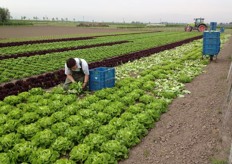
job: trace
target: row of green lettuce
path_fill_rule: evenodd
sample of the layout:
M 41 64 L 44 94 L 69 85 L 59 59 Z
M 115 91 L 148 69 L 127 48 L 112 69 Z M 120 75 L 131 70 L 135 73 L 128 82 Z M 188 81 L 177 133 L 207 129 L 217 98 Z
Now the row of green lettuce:
M 108 88 L 89 94 L 82 98 L 78 98 L 73 94 L 65 94 L 62 88 L 58 86 L 49 91 L 45 91 L 40 88 L 34 88 L 28 92 L 23 92 L 16 96 L 9 96 L 0 102 L 0 163 L 10 164 L 17 163 L 21 163 L 44 164 L 48 163 L 65 164 L 83 163 L 87 164 L 110 163 L 117 163 L 117 161 L 128 158 L 128 153 L 130 149 L 141 141 L 141 140 L 155 124 L 159 119 L 162 113 L 166 112 L 170 103 L 177 97 L 180 97 L 189 92 L 184 89 L 184 83 L 189 82 L 196 76 L 200 74 L 209 60 L 201 60 L 202 45 L 202 41 L 196 41 L 169 51 L 165 51 L 154 55 L 148 58 L 144 58 L 121 66 L 116 68 L 117 78 L 116 86 L 112 88 Z M 127 76 L 123 76 L 126 72 Z
M 107 43 L 111 42 L 115 42 L 124 40 L 133 41 L 139 39 L 147 38 L 148 37 L 152 37 L 156 36 L 157 37 L 166 35 L 170 35 L 170 32 L 160 32 L 158 33 L 150 33 L 130 34 L 124 35 L 106 36 L 96 37 L 92 39 L 83 40 L 71 41 L 53 42 L 47 43 L 29 44 L 17 46 L 9 47 L 4 47 L 0 48 L 0 55 L 6 55 L 30 52 L 46 50 L 54 49 L 65 48 L 73 47 L 90 45 L 97 44 Z M 193 33 L 193 36 L 196 36 L 196 33 Z M 173 34 L 177 33 L 176 31 L 175 33 L 171 33 Z
M 140 35 L 136 35 L 129 36 L 131 35 L 126 35 L 131 42 L 118 45 L 99 47 L 92 48 L 72 51 L 68 51 L 56 53 L 51 53 L 47 54 L 28 57 L 22 57 L 14 59 L 15 58 L 0 60 L 0 83 L 7 82 L 17 79 L 21 79 L 26 77 L 30 77 L 34 75 L 40 75 L 40 74 L 62 69 L 64 68 L 64 64 L 67 59 L 71 57 L 75 57 L 82 58 L 86 59 L 88 63 L 98 61 L 116 56 L 123 55 L 129 53 L 138 51 L 171 43 L 185 39 L 190 38 L 194 36 L 199 35 L 199 33 L 191 33 L 191 35 L 188 33 L 180 33 L 182 32 L 176 33 L 171 32 L 169 33 L 152 33 Z M 117 38 L 119 36 L 114 36 Z

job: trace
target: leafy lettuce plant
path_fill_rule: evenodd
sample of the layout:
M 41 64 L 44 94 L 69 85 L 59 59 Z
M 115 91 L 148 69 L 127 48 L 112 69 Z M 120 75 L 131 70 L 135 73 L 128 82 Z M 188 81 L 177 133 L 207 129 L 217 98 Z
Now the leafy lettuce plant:
M 2 151 L 3 149 L 6 153 L 6 151 L 11 149 L 14 145 L 20 142 L 20 134 L 14 133 L 10 133 L 5 135 L 4 134 L 1 138 L 0 143 L 0 147 L 2 147 Z
M 62 101 L 58 100 L 55 100 L 51 101 L 49 105 L 48 105 L 50 109 L 55 110 L 53 111 L 58 111 L 62 109 L 65 105 Z
M 7 122 L 1 127 L 4 129 L 2 129 L 5 133 L 16 132 L 17 127 L 21 125 L 19 120 L 15 119 L 9 119 L 11 120 L 7 120 Z
M 17 132 L 27 139 L 29 139 L 35 135 L 36 133 L 40 131 L 40 127 L 35 123 L 33 123 L 31 124 L 25 125 L 18 127 Z
M 78 126 L 82 124 L 83 120 L 82 116 L 78 115 L 72 115 L 68 117 L 64 120 L 72 126 Z
M 85 160 L 85 164 L 104 164 L 102 163 L 107 164 L 117 164 L 117 162 L 114 157 L 107 153 L 93 152 L 88 156 L 88 157 L 86 161 Z
M 13 108 L 14 110 L 14 107 L 8 104 L 5 104 L 5 103 L 1 106 L 0 107 L 0 113 L 3 114 L 8 114 L 10 110 L 11 111 Z
M 22 98 L 18 96 L 12 95 L 10 96 L 5 97 L 3 101 L 7 104 L 11 105 L 15 105 L 20 103 L 21 101 L 22 103 Z
M 77 163 L 72 160 L 67 159 L 65 158 L 61 158 L 63 159 L 59 159 L 53 164 L 75 164 Z
M 58 85 L 58 86 L 53 87 L 51 91 L 52 94 L 61 94 L 65 93 L 65 91 L 62 86 Z
M 43 95 L 45 93 L 45 89 L 44 91 L 43 89 L 39 87 L 40 88 L 32 88 L 32 89 L 28 91 L 31 95 Z
M 152 116 L 148 113 L 142 112 L 144 113 L 140 113 L 134 116 L 136 117 L 134 117 L 137 121 L 138 119 L 138 122 L 142 124 L 148 129 L 152 128 L 154 125 L 154 120 Z
M 36 95 L 31 94 L 30 95 L 27 99 L 27 102 L 30 103 L 37 103 L 42 100 L 45 98 L 41 95 L 38 95 L 34 94 Z
M 34 145 L 38 147 L 48 148 L 51 144 L 56 138 L 58 136 L 49 129 L 45 129 L 45 130 L 37 132 L 32 138 L 31 141 L 33 144 Z
M 83 92 L 82 86 L 82 82 L 78 82 L 74 83 L 71 83 L 67 91 L 67 93 L 73 94 L 77 94 L 78 95 Z
M 91 118 L 87 118 L 89 119 L 85 119 L 83 122 L 82 127 L 84 127 L 86 132 L 86 134 L 87 134 L 97 131 L 97 130 L 101 124 L 96 120 L 95 120 Z
M 135 115 L 130 112 L 125 112 L 119 117 L 126 121 L 128 121 L 133 120 L 134 116 Z
M 105 110 L 104 108 L 103 112 L 108 114 L 112 117 L 116 117 L 121 115 L 122 111 L 122 109 L 117 107 L 117 106 L 110 105 L 110 106 L 105 107 Z
M 155 99 L 155 101 L 146 105 L 146 109 L 149 109 L 157 111 L 158 109 L 159 113 L 165 113 L 167 110 L 168 103 L 164 100 L 162 99 Z
M 112 118 L 113 117 L 109 116 L 111 115 L 103 112 L 98 112 L 96 116 L 96 119 L 99 123 L 104 124 L 108 123 Z
M 59 111 L 54 113 L 50 116 L 56 121 L 54 122 L 56 122 L 65 120 L 68 116 L 68 113 L 65 111 Z
M 69 156 L 70 154 L 70 159 L 75 161 L 76 162 L 82 163 L 87 159 L 89 155 L 92 150 L 91 151 L 91 147 L 86 144 L 80 144 L 74 147 L 73 148 L 70 153 Z
M 145 104 L 148 104 L 154 101 L 154 96 L 146 94 L 142 96 L 139 98 L 139 101 Z
M 97 102 L 98 103 L 93 103 L 89 106 L 89 110 L 90 109 L 94 111 L 99 112 L 104 111 L 102 110 L 106 107 L 104 105 Z
M 71 126 L 67 123 L 65 122 L 59 122 L 54 124 L 51 126 L 52 133 L 53 132 L 58 135 L 62 135 L 63 136 L 65 132 L 65 130 L 69 127 Z
M 0 125 L 2 125 L 6 122 L 8 118 L 7 115 L 3 114 L 0 114 Z
M 78 109 L 75 104 L 76 103 L 72 103 L 72 104 L 64 106 L 61 110 L 61 111 L 65 111 L 65 112 L 69 114 L 67 115 L 73 115 L 77 113 Z
M 111 121 L 110 119 L 109 125 L 112 125 L 116 127 L 117 130 L 118 128 L 118 130 L 125 127 L 125 126 L 127 122 L 123 119 L 119 117 L 120 118 L 114 117 Z
M 0 153 L 0 163 L 5 164 L 12 164 L 9 156 L 8 153 Z
M 20 163 L 24 162 L 29 161 L 29 157 L 32 153 L 32 152 L 36 150 L 36 148 L 32 143 L 28 141 L 24 141 L 24 142 L 13 145 L 15 146 L 12 148 L 13 149 L 9 151 L 11 155 L 11 159 L 14 159 L 16 163 Z
M 135 132 L 128 128 L 128 127 L 126 128 L 120 129 L 117 133 L 115 137 L 115 140 L 119 141 L 122 145 L 124 145 L 128 148 L 129 148 L 135 145 L 140 142 L 140 140 Z
M 7 116 L 9 117 L 7 118 L 15 119 L 19 119 L 22 115 L 24 112 L 18 108 L 16 108 L 14 109 L 9 112 Z
M 84 100 L 88 101 L 90 104 L 98 102 L 100 99 L 95 95 L 90 95 L 86 97 L 85 96 Z
M 56 120 L 52 117 L 43 117 L 37 121 L 37 124 L 42 128 L 47 129 L 45 128 L 50 128 L 51 126 L 51 124 L 52 126 L 55 121 Z
M 72 126 L 74 127 L 70 127 L 65 130 L 64 136 L 68 138 L 70 140 L 76 144 L 81 142 L 84 138 L 86 133 L 86 129 L 84 127 L 80 126 Z
M 107 141 L 107 139 L 104 135 L 93 133 L 90 134 L 84 138 L 83 143 L 91 147 L 91 149 L 96 151 L 100 151 L 100 148 L 103 143 Z
M 94 118 L 92 117 L 96 115 L 96 111 L 88 109 L 81 109 L 77 112 L 78 114 L 78 115 L 82 116 L 84 118 Z
M 140 138 L 140 139 L 148 134 L 148 131 L 144 125 L 138 122 L 140 121 L 137 120 L 132 120 L 128 122 L 127 123 L 125 128 L 128 128 L 135 133 L 138 138 Z
M 122 144 L 118 141 L 116 140 L 110 140 L 102 144 L 101 149 L 101 151 L 109 154 L 117 160 L 124 159 L 124 158 L 128 158 L 128 149 Z
M 105 136 L 108 140 L 110 140 L 114 138 L 117 132 L 117 130 L 115 126 L 110 124 L 105 125 L 101 126 L 100 126 L 98 130 L 98 133 Z
M 33 123 L 38 120 L 40 116 L 35 112 L 28 112 L 24 114 L 23 115 L 20 119 L 19 118 L 20 123 L 25 124 L 23 125 Z
M 50 116 L 54 111 L 49 108 L 49 106 L 38 106 L 38 108 L 34 111 L 37 113 L 42 117 L 46 116 Z
M 69 94 L 64 96 L 63 97 L 62 102 L 67 105 L 68 105 L 76 101 L 77 100 L 77 96 L 73 94 Z
M 48 149 L 40 148 L 35 151 L 33 152 L 32 153 L 29 158 L 29 162 L 31 163 L 40 164 L 50 164 L 55 162 L 59 157 L 60 156 L 58 152 L 51 149 Z
M 138 105 L 132 105 L 127 108 L 125 108 L 126 112 L 129 112 L 133 114 L 137 114 L 142 112 L 143 111 L 145 110 Z
M 60 137 L 56 138 L 54 142 L 52 143 L 51 148 L 53 148 L 53 150 L 55 150 L 60 153 L 64 155 L 66 154 L 66 151 L 71 149 L 74 145 L 69 139 L 65 137 L 59 136 Z

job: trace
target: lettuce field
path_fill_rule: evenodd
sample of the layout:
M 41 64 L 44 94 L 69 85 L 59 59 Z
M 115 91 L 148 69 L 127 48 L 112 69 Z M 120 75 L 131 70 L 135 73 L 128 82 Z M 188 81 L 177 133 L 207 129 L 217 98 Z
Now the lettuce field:
M 123 159 L 128 158 L 128 154 L 131 148 L 139 143 L 160 118 L 163 113 L 167 112 L 168 106 L 175 98 L 182 97 L 190 92 L 184 88 L 185 84 L 190 82 L 198 75 L 202 73 L 204 67 L 209 63 L 209 59 L 202 59 L 202 33 L 194 32 L 190 33 L 182 32 L 142 32 L 138 33 L 124 33 L 108 35 L 95 35 L 86 37 L 66 38 L 55 39 L 0 42 L 0 151 L 0 163 L 5 164 L 29 163 L 34 164 L 73 164 L 77 163 L 90 164 L 114 164 Z M 68 57 L 76 57 L 86 59 L 90 68 L 103 67 L 101 66 L 116 67 L 116 85 L 112 88 L 108 88 L 93 92 L 88 92 L 82 95 L 78 95 L 65 92 L 60 84 L 65 81 L 64 64 Z M 227 41 L 230 36 L 226 34 L 221 34 L 221 47 Z

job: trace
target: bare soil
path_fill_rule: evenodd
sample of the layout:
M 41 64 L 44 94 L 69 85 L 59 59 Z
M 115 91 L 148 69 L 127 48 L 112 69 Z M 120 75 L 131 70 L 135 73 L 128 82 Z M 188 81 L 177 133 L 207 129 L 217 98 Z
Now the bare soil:
M 126 29 L 100 28 L 87 28 L 79 27 L 51 26 L 18 26 L 10 27 L 6 26 L 8 27 L 0 27 L 0 40 L 3 40 L 9 38 L 17 38 L 32 37 L 36 37 L 62 35 L 68 35 L 89 34 L 110 33 L 123 32 L 130 31 Z
M 169 107 L 169 111 L 161 116 L 161 119 L 156 124 L 154 128 L 150 130 L 149 134 L 141 141 L 142 142 L 130 150 L 129 158 L 118 163 L 123 164 L 209 164 L 221 161 L 222 162 L 228 161 L 230 150 L 231 140 L 227 138 L 227 143 L 224 142 L 222 134 L 223 128 L 222 124 L 223 122 L 223 108 L 228 90 L 227 77 L 228 71 L 230 67 L 232 54 L 232 36 L 229 41 L 226 43 L 218 56 L 217 61 L 213 61 L 205 68 L 205 72 L 197 77 L 190 83 L 186 84 L 186 89 L 192 92 L 184 97 L 175 99 Z

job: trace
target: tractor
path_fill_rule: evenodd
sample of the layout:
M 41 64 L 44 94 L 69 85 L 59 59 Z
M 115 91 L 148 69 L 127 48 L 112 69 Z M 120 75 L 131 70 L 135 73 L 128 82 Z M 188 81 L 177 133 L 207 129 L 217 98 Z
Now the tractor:
M 185 31 L 190 32 L 193 30 L 198 30 L 200 32 L 205 32 L 203 31 L 207 30 L 207 26 L 204 22 L 204 18 L 197 18 L 193 19 L 195 20 L 194 24 L 189 24 L 185 27 Z

